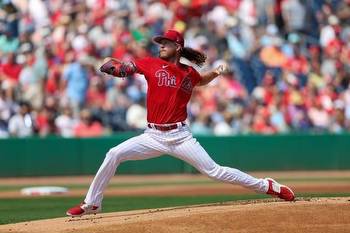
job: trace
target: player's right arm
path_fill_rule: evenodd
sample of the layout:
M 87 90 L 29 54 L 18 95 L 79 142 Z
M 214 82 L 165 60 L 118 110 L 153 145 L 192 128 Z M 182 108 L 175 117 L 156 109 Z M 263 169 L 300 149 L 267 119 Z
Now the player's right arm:
M 215 69 L 206 73 L 201 75 L 201 78 L 197 85 L 200 86 L 206 85 L 216 78 L 217 77 L 224 73 L 228 71 L 228 66 L 225 64 L 221 65 L 220 65 Z
M 131 75 L 138 71 L 134 63 L 132 62 L 123 62 L 119 60 L 112 58 L 106 58 L 104 64 L 100 67 L 100 71 L 107 74 L 117 77 L 126 77 Z

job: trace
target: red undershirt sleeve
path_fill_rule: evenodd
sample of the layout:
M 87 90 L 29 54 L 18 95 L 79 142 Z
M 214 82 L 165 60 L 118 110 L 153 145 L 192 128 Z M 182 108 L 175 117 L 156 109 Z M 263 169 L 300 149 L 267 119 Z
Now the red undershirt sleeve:
M 191 74 L 193 81 L 193 85 L 195 86 L 200 82 L 202 78 L 200 74 L 192 67 L 191 66 L 192 72 L 191 70 Z

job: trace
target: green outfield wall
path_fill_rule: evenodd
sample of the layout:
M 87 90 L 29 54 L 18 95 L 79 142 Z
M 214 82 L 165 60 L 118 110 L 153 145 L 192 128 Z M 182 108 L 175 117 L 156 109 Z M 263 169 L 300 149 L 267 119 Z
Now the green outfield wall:
M 350 169 L 350 133 L 340 135 L 281 135 L 263 136 L 257 135 L 226 137 L 220 137 L 202 136 L 197 138 L 200 143 L 207 151 L 215 161 L 222 165 L 233 167 L 246 171 L 289 170 L 319 170 Z M 75 139 L 67 139 L 54 137 L 46 138 L 0 139 L 0 177 L 27 176 L 79 175 L 95 174 L 110 147 L 114 147 L 135 134 L 121 134 L 115 136 L 99 138 Z M 161 156 L 161 157 L 144 161 L 126 161 L 118 169 L 118 173 L 125 174 L 176 173 L 191 173 L 195 171 L 191 166 L 170 156 Z

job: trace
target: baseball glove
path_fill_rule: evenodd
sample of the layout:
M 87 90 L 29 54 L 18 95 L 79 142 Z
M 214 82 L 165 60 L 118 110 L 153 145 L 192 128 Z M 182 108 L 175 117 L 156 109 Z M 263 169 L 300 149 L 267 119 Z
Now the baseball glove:
M 136 69 L 133 63 L 129 62 L 130 63 L 125 63 L 113 58 L 109 58 L 105 59 L 106 62 L 100 67 L 100 71 L 107 74 L 117 77 L 125 77 L 132 74 L 136 71 Z
M 119 76 L 119 73 L 117 72 L 122 64 L 123 63 L 115 59 L 111 58 L 110 59 L 106 59 L 108 60 L 100 67 L 100 71 L 107 74 L 115 76 Z

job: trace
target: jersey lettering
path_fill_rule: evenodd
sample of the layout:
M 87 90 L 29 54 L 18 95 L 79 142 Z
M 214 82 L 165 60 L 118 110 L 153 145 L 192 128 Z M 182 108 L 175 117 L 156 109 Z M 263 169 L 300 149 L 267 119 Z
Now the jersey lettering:
M 187 117 L 187 105 L 191 97 L 192 92 L 197 83 L 201 80 L 201 76 L 196 70 L 189 66 L 182 64 L 173 64 L 165 61 L 164 59 L 148 57 L 147 58 L 135 59 L 134 63 L 137 69 L 137 72 L 144 75 L 147 82 L 147 120 L 152 123 L 159 124 L 167 124 L 177 122 L 185 121 Z
M 155 75 L 158 79 L 158 86 L 165 86 L 172 87 L 176 87 L 176 78 L 177 77 L 173 76 L 170 77 L 169 73 L 165 70 L 160 70 L 156 71 Z

